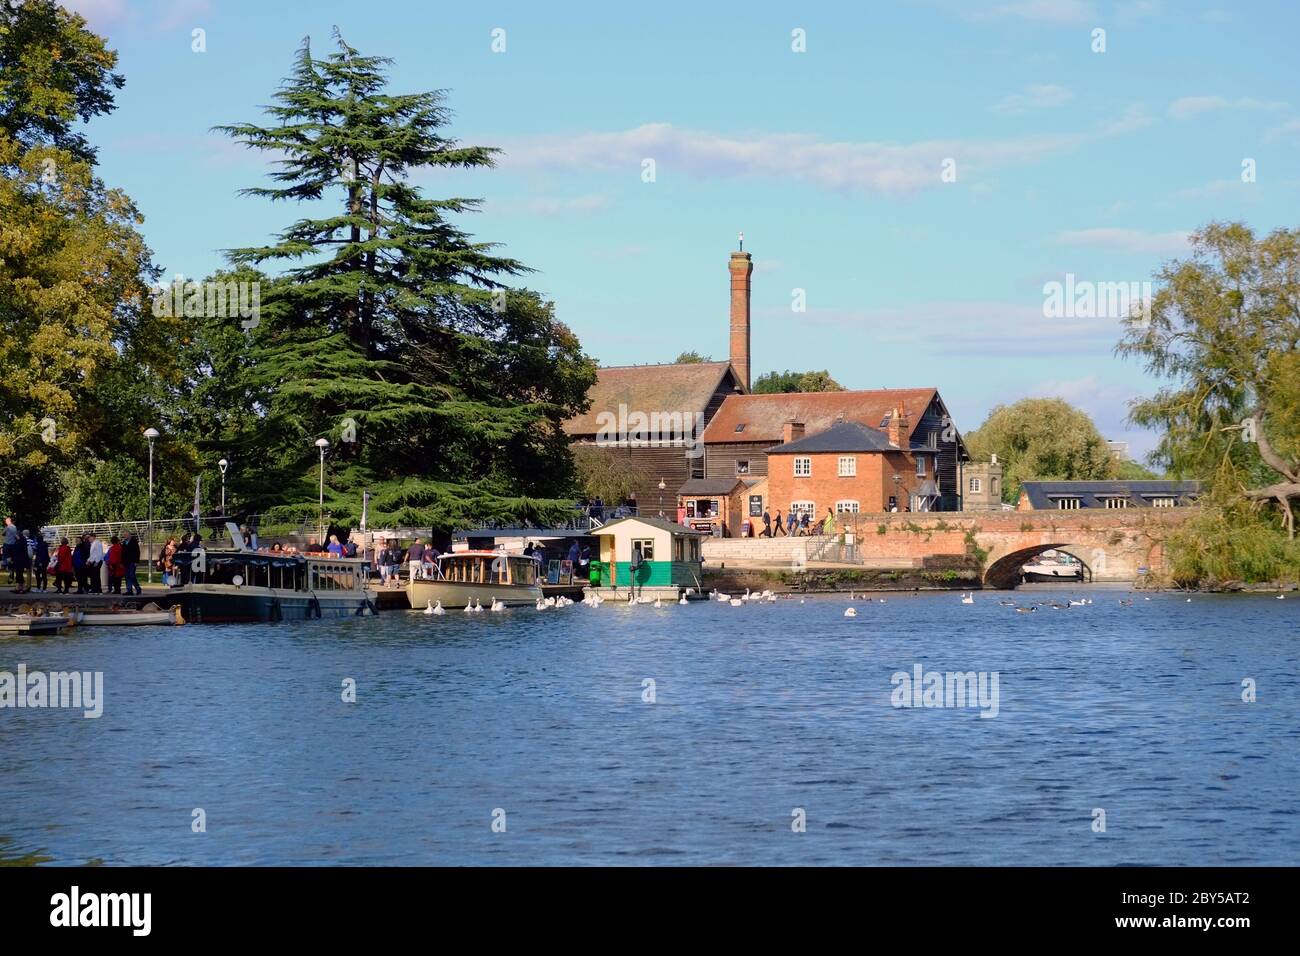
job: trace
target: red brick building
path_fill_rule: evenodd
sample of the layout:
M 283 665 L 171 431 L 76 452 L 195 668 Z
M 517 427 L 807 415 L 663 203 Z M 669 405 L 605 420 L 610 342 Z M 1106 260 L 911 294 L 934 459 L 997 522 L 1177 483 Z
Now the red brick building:
M 724 401 L 704 432 L 706 479 L 757 478 L 770 474 L 769 455 L 774 447 L 791 440 L 792 430 L 812 437 L 845 422 L 867 427 L 881 437 L 898 439 L 893 445 L 907 453 L 923 451 L 930 465 L 928 476 L 935 484 L 938 499 L 930 510 L 957 511 L 961 508 L 960 468 L 970 457 L 943 400 L 936 388 L 914 388 L 778 394 L 733 394 Z M 772 497 L 772 507 L 785 506 L 780 499 Z M 907 497 L 899 500 L 900 511 L 909 504 Z
M 811 515 L 811 522 L 824 521 L 829 511 L 839 516 L 847 514 L 937 510 L 940 499 L 935 473 L 939 449 L 910 442 L 902 415 L 895 415 L 886 432 L 854 422 L 839 422 L 823 432 L 805 436 L 793 422 L 788 428 L 788 440 L 767 450 L 769 511 Z

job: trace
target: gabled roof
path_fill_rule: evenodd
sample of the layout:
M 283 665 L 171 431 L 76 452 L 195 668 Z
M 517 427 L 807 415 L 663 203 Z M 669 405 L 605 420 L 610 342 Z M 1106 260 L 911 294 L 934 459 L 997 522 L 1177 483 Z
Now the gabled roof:
M 767 450 L 767 454 L 799 454 L 845 452 L 860 452 L 865 453 L 901 450 L 890 444 L 886 435 L 877 429 L 854 422 L 841 422 L 825 430 Z
M 1158 497 L 1193 498 L 1201 494 L 1201 481 L 1145 480 L 1099 480 L 1095 481 L 1027 481 L 1021 483 L 1021 489 L 1034 509 L 1051 509 L 1057 507 L 1057 501 L 1063 497 L 1078 497 L 1080 508 L 1105 508 L 1107 498 L 1128 498 L 1131 507 L 1151 506 L 1151 499 Z
M 705 411 L 715 393 L 730 373 L 734 377 L 729 361 L 635 366 L 608 367 L 599 369 L 597 380 L 588 392 L 591 405 L 589 410 L 565 422 L 564 431 L 570 436 L 593 435 L 601 429 L 600 413 L 607 412 L 618 415 L 620 405 L 625 405 L 629 412 L 655 413 L 701 413 Z
M 723 478 L 695 478 L 687 480 L 679 489 L 677 494 L 682 496 L 703 495 L 730 495 L 740 486 L 745 483 L 738 477 L 725 477 Z
M 622 524 L 630 522 L 637 522 L 676 534 L 704 536 L 705 532 L 698 532 L 692 529 L 661 518 L 630 516 L 608 522 L 602 526 L 591 531 L 591 535 L 598 537 L 609 533 L 610 529 Z
M 912 388 L 811 393 L 753 394 L 729 396 L 706 428 L 703 437 L 706 443 L 765 441 L 781 442 L 784 423 L 791 420 L 804 423 L 806 433 L 825 432 L 839 421 L 856 422 L 878 429 L 883 427 L 895 406 L 901 405 L 910 422 L 909 439 L 937 394 L 936 388 Z

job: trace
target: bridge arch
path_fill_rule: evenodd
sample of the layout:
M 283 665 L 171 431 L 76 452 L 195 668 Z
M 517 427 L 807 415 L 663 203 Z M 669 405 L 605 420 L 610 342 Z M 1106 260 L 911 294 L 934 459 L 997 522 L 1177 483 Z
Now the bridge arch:
M 1087 580 L 1095 579 L 1094 567 L 1084 556 L 1091 552 L 1097 554 L 1097 549 L 1091 549 L 1077 542 L 1058 542 L 1037 544 L 1017 549 L 999 558 L 986 568 L 983 578 L 984 587 L 1000 589 L 1012 589 L 1020 584 L 1020 567 L 1048 550 L 1057 550 L 1065 552 L 1080 561 L 1087 573 Z M 1104 564 L 1105 556 L 1103 552 L 1100 556 Z

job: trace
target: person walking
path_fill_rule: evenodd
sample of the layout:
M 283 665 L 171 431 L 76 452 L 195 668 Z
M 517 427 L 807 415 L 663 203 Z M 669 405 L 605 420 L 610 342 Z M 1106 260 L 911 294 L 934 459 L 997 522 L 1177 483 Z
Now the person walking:
M 34 538 L 34 546 L 32 562 L 35 590 L 44 593 L 48 590 L 48 574 L 51 562 L 48 543 L 43 536 L 39 535 Z
M 809 536 L 811 532 L 810 524 L 811 520 L 809 511 L 804 511 L 800 517 L 800 531 L 802 536 Z
M 796 535 L 798 528 L 798 515 L 794 510 L 790 510 L 787 515 L 787 535 L 791 537 Z
M 764 508 L 761 518 L 763 525 L 763 530 L 760 532 L 759 537 L 772 537 L 771 522 L 771 517 L 768 511 Z
M 834 534 L 835 530 L 835 516 L 832 508 L 828 507 L 828 513 L 822 523 L 822 533 L 826 535 Z
M 143 595 L 142 589 L 138 580 L 138 565 L 141 558 L 139 540 L 134 533 L 128 532 L 122 543 L 122 552 L 121 557 L 124 570 L 125 590 L 127 594 Z
M 786 535 L 785 527 L 780 509 L 778 508 L 775 515 L 775 535 Z
M 15 570 L 14 553 L 18 541 L 19 531 L 11 515 L 4 518 L 4 531 L 2 556 L 4 565 L 7 569 L 9 574 L 9 583 L 13 583 Z
M 73 553 L 72 549 L 69 545 L 69 539 L 64 537 L 57 549 L 55 555 L 55 593 L 70 594 L 74 574 Z

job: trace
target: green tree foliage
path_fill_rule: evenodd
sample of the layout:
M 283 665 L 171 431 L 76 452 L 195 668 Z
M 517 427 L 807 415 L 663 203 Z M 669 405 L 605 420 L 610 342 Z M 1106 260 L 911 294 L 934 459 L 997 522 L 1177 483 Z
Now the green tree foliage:
M 694 364 L 709 363 L 713 362 L 712 356 L 705 356 L 696 351 L 685 351 L 680 354 L 675 361 L 676 364 Z
M 506 285 L 529 270 L 465 234 L 450 218 L 477 208 L 477 199 L 427 199 L 409 180 L 409 173 L 424 168 L 492 167 L 494 149 L 461 145 L 444 133 L 450 118 L 442 93 L 393 94 L 387 91 L 387 59 L 361 55 L 336 34 L 336 51 L 318 59 L 304 41 L 291 74 L 268 109 L 273 125 L 237 124 L 220 128 L 248 146 L 279 156 L 273 187 L 245 190 L 246 195 L 301 204 L 318 218 L 297 218 L 269 245 L 231 250 L 236 268 L 280 267 L 284 271 L 262 289 L 260 325 L 250 330 L 245 358 L 232 356 L 228 332 L 207 329 L 208 361 L 223 362 L 238 379 L 211 397 L 255 412 L 228 416 L 211 406 L 203 413 L 220 426 L 202 450 L 231 456 L 234 489 L 248 510 L 300 513 L 317 501 L 317 437 L 331 441 L 326 482 L 327 509 L 344 522 L 358 519 L 363 489 L 372 491 L 371 522 L 447 528 L 483 519 L 536 519 L 557 513 L 576 480 L 561 422 L 583 408 L 596 368 L 570 330 L 555 318 L 553 306 L 535 293 Z
M 176 384 L 173 324 L 157 320 L 148 309 L 148 283 L 156 273 L 138 227 L 142 218 L 125 193 L 105 186 L 94 174 L 93 150 L 73 124 L 112 110 L 112 93 L 122 82 L 112 70 L 117 58 L 80 18 L 45 0 L 0 3 L 0 341 L 0 507 L 18 513 L 24 523 L 35 525 L 57 511 L 64 473 L 71 469 L 93 470 L 118 456 L 141 458 L 145 449 L 142 428 L 156 423 L 165 392 Z
M 622 450 L 603 448 L 588 444 L 573 445 L 579 490 L 583 498 L 590 500 L 598 499 L 609 504 L 617 504 L 629 498 L 639 486 L 641 474 Z
M 1203 500 L 1203 514 L 1178 557 L 1183 575 L 1211 580 L 1263 580 L 1300 571 L 1292 544 L 1271 541 L 1267 529 L 1289 541 L 1294 538 L 1294 501 L 1300 494 L 1300 230 L 1279 229 L 1262 238 L 1241 223 L 1211 223 L 1193 235 L 1191 256 L 1162 268 L 1149 315 L 1131 317 L 1116 352 L 1140 360 L 1149 372 L 1168 383 L 1152 397 L 1135 403 L 1130 412 L 1134 423 L 1163 431 L 1153 459 L 1175 473 L 1207 479 L 1211 491 Z
M 1058 398 L 1028 398 L 1010 405 L 995 407 L 980 428 L 964 437 L 973 459 L 986 461 L 995 453 L 1004 467 L 1003 501 L 1014 502 L 1019 498 L 1021 482 L 1032 480 L 1098 480 L 1116 477 L 1116 463 L 1112 453 L 1089 416 Z
M 781 372 L 772 371 L 761 375 L 754 383 L 752 391 L 756 394 L 780 394 L 796 392 L 824 392 L 845 391 L 844 387 L 835 381 L 827 370 L 800 372 L 785 371 Z

